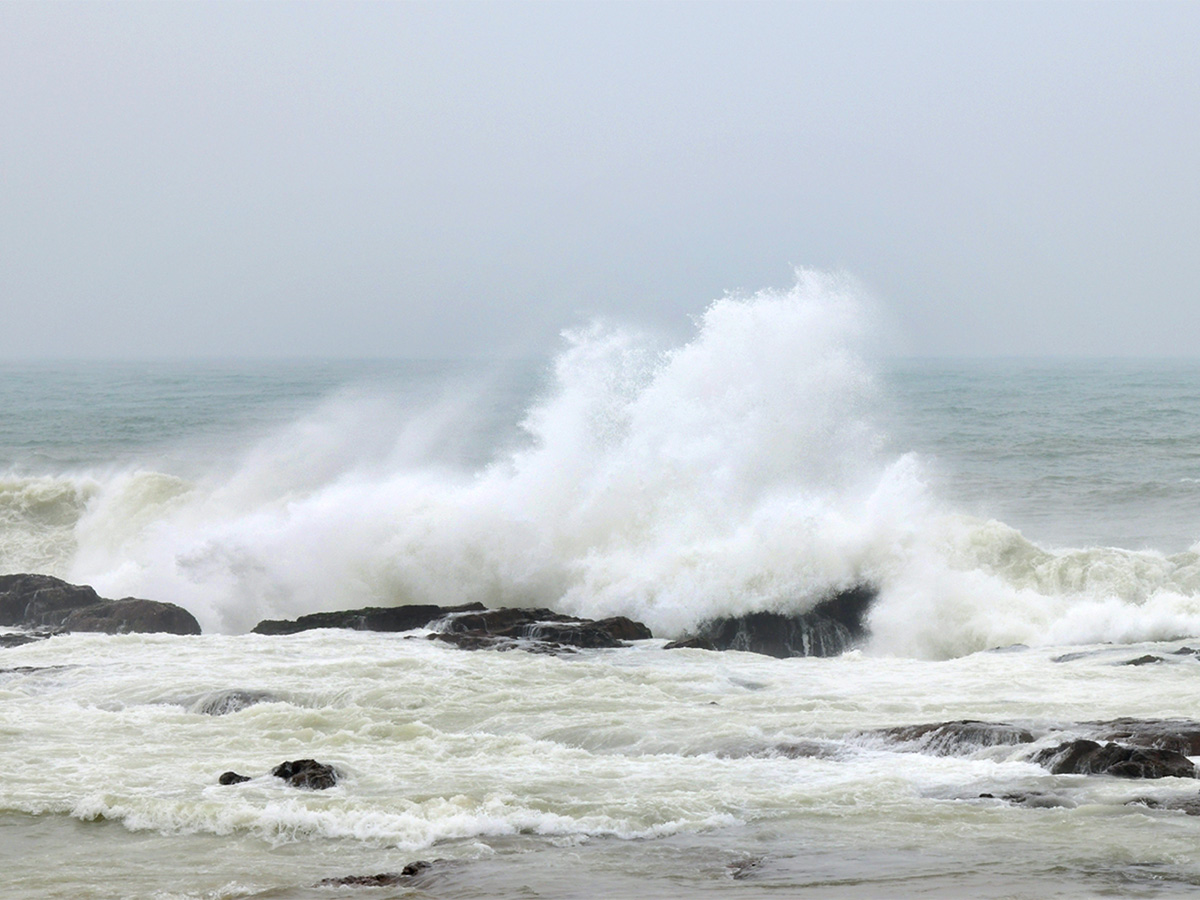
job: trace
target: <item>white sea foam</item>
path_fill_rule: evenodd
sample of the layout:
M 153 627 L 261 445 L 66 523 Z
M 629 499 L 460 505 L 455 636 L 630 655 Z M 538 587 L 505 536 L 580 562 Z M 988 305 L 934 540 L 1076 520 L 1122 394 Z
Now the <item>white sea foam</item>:
M 829 592 L 868 580 L 882 589 L 871 618 L 873 651 L 943 658 L 999 645 L 1151 640 L 1200 633 L 1200 554 L 1172 556 L 1100 548 L 1049 551 L 1001 523 L 948 513 L 926 485 L 926 463 L 914 455 L 886 456 L 875 422 L 881 401 L 861 348 L 871 339 L 869 306 L 848 279 L 802 270 L 793 289 L 718 300 L 699 318 L 691 341 L 668 349 L 631 330 L 597 325 L 567 333 L 549 383 L 524 416 L 525 445 L 494 448 L 491 463 L 475 470 L 450 463 L 443 453 L 472 414 L 464 391 L 400 415 L 381 398 L 345 392 L 240 456 L 189 480 L 149 469 L 48 478 L 9 478 L 0 484 L 1 560 L 6 571 L 39 570 L 90 583 L 106 596 L 139 595 L 178 602 L 196 614 L 205 630 L 245 631 L 260 619 L 362 605 L 420 602 L 546 605 L 586 616 L 629 614 L 669 637 L 708 617 L 762 609 L 803 610 Z

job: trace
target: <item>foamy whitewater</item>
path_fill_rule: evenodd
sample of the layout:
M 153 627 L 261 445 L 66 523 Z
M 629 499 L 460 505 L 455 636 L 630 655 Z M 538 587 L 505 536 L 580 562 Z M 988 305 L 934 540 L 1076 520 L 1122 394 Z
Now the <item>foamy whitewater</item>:
M 1050 774 L 1029 757 L 1084 722 L 1124 716 L 1197 718 L 1197 658 L 1174 653 L 1200 637 L 1200 364 L 1165 362 L 872 361 L 874 313 L 852 280 L 802 270 L 793 289 L 717 300 L 696 320 L 692 338 L 674 347 L 611 323 L 569 331 L 552 362 L 497 365 L 458 362 L 15 364 L 0 366 L 0 571 L 49 573 L 113 596 L 174 601 L 198 617 L 204 636 L 67 634 L 0 652 L 0 861 L 6 898 L 658 896 L 1160 896 L 1200 886 L 1200 818 L 1128 802 L 1197 795 L 1200 782 Z M 476 602 L 645 621 L 656 640 L 559 657 L 456 649 L 418 636 L 321 630 L 281 638 L 247 634 L 257 621 L 359 606 Z M 833 592 L 868 582 L 879 588 L 863 646 L 836 659 L 783 659 L 662 647 L 708 618 L 762 610 L 802 612 Z M 1010 722 L 1053 737 L 948 755 L 880 740 L 870 729 L 956 719 Z M 306 756 L 334 764 L 345 778 L 328 792 L 298 791 L 265 774 L 280 761 Z M 427 874 L 393 887 L 314 886 L 324 878 L 398 871 L 414 860 L 441 860 Z M 254 691 L 264 701 L 220 716 L 205 713 L 227 691 Z M 1017 792 L 1054 799 L 1031 808 L 993 799 Z M 217 785 L 227 768 L 256 776 L 244 785 Z M 1161 665 L 1120 665 L 1148 653 Z

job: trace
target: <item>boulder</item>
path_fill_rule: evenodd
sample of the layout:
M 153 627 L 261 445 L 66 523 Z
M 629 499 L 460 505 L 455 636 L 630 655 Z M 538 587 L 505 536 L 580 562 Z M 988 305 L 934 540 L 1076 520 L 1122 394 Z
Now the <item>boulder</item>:
M 877 598 L 877 591 L 869 585 L 860 585 L 827 598 L 805 613 L 793 614 L 765 611 L 734 617 L 722 617 L 701 623 L 694 634 L 667 645 L 667 649 L 687 647 L 722 650 L 739 650 L 758 653 L 780 658 L 811 656 L 825 657 L 838 655 L 851 648 L 866 636 L 865 617 L 870 605 Z
M 271 773 L 274 776 L 285 780 L 294 787 L 316 790 L 323 790 L 334 786 L 338 779 L 338 774 L 332 766 L 320 763 L 313 759 L 301 759 L 282 763 L 274 768 Z
M 1196 768 L 1185 755 L 1172 750 L 1132 747 L 1110 742 L 1103 744 L 1083 738 L 1041 750 L 1032 756 L 1032 761 L 1046 767 L 1054 774 L 1103 774 L 1128 778 L 1196 777 Z
M 251 780 L 250 776 L 245 776 L 232 771 L 226 771 L 219 776 L 219 785 L 231 785 L 246 782 Z
M 60 623 L 61 630 L 71 632 L 100 632 L 110 634 L 139 633 L 167 633 L 179 635 L 197 635 L 201 633 L 200 625 L 188 611 L 174 604 L 135 598 L 125 598 L 120 600 L 107 600 L 71 611 Z

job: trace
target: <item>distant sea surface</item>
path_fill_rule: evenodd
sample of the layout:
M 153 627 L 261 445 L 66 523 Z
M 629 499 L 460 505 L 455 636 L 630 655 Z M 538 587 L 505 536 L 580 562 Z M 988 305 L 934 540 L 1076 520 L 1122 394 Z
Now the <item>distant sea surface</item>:
M 1200 644 L 1200 364 L 1192 361 L 893 360 L 873 364 L 861 350 L 869 323 L 859 305 L 813 276 L 792 291 L 715 303 L 687 343 L 667 348 L 633 332 L 595 327 L 568 334 L 557 357 L 542 361 L 7 363 L 0 365 L 0 572 L 50 573 L 112 597 L 139 596 L 182 604 L 201 621 L 203 636 L 71 634 L 0 651 L 0 865 L 4 898 L 645 897 L 1150 897 L 1187 895 L 1200 888 L 1200 818 L 1161 807 L 1197 794 L 1196 780 L 1050 774 L 1031 754 L 1116 717 L 1200 719 L 1197 657 L 1176 651 Z M 562 656 L 461 650 L 415 636 L 322 630 L 275 638 L 248 634 L 256 621 L 361 605 L 474 602 L 550 607 L 581 616 L 627 615 L 651 626 L 655 640 Z M 879 588 L 862 647 L 829 660 L 662 648 L 707 618 L 766 609 L 800 613 L 833 592 L 863 582 Z M 884 739 L 876 729 L 966 719 L 1008 723 L 1031 732 L 1034 743 L 945 745 Z M 299 791 L 266 774 L 280 761 L 308 756 L 335 765 L 345 777 L 329 791 Z M 315 886 L 324 878 L 394 872 L 419 859 L 434 866 L 389 888 Z M 214 716 L 209 701 L 227 691 L 251 692 L 261 702 Z M 216 783 L 230 768 L 255 777 L 240 786 Z M 1157 665 L 1121 665 L 1148 654 Z

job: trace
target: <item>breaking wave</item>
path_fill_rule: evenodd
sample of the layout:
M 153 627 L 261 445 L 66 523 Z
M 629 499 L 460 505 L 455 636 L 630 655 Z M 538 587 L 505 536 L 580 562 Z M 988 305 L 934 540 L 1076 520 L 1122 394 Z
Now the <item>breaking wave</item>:
M 381 442 L 378 405 L 344 394 L 244 454 L 234 467 L 187 479 L 147 468 L 79 475 L 7 478 L 0 482 L 0 565 L 5 571 L 40 570 L 94 585 L 104 596 L 140 595 L 179 603 L 195 613 L 205 630 L 242 632 L 263 618 L 371 604 L 486 602 L 491 605 L 542 605 L 589 616 L 624 614 L 645 622 L 661 637 L 677 635 L 706 618 L 765 609 L 802 612 L 830 592 L 868 581 L 881 587 L 870 621 L 873 651 L 944 658 L 1000 645 L 1152 640 L 1200 633 L 1200 556 L 1099 549 L 1048 551 L 1001 523 L 964 517 L 942 508 L 926 484 L 926 463 L 914 455 L 889 455 L 875 423 L 881 399 L 862 349 L 871 341 L 869 306 L 852 280 L 801 270 L 794 288 L 718 300 L 697 320 L 692 340 L 669 349 L 634 331 L 600 324 L 567 333 L 544 392 L 525 412 L 522 444 L 493 447 L 490 464 L 474 468 L 439 460 L 431 435 L 464 426 L 464 404 L 433 404 Z

